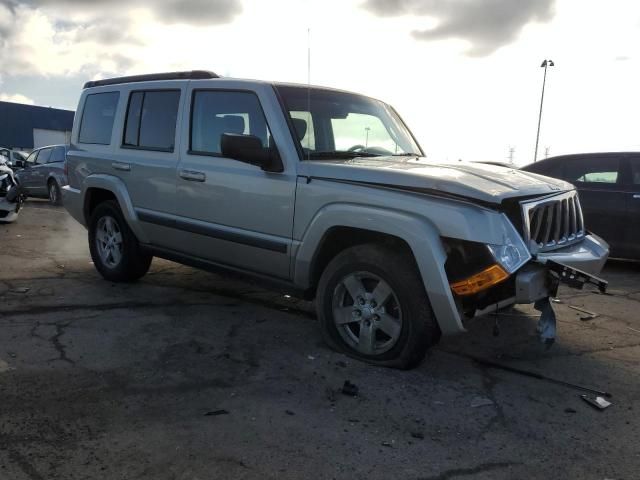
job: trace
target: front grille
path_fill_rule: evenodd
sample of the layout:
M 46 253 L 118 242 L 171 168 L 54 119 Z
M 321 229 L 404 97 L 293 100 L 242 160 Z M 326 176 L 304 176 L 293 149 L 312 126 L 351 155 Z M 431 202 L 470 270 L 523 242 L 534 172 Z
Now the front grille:
M 576 191 L 571 191 L 566 193 L 532 201 L 522 202 L 525 238 L 532 253 L 542 252 L 561 248 L 581 241 L 585 235 L 584 221 L 578 196 Z

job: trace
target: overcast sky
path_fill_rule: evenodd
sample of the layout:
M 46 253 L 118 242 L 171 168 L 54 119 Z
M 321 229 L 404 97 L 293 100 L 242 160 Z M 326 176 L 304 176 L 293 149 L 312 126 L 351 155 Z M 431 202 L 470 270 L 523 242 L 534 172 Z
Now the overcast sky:
M 640 150 L 640 2 L 634 0 L 316 0 L 24 0 L 0 0 L 0 99 L 75 110 L 82 84 L 89 79 L 159 71 L 209 69 L 226 76 L 306 83 L 307 79 L 307 29 L 311 29 L 312 83 L 362 92 L 393 104 L 417 136 L 427 155 L 433 158 L 506 161 L 512 146 L 516 163 L 528 164 L 533 158 L 544 58 L 551 58 L 557 65 L 549 69 L 540 143 L 540 156 L 573 152 L 613 150 Z

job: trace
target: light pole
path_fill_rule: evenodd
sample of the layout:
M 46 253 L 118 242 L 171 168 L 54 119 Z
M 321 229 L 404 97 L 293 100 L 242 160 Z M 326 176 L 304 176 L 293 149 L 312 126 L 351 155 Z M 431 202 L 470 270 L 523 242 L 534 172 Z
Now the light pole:
M 534 162 L 538 161 L 537 160 L 537 156 L 538 146 L 540 131 L 542 112 L 544 97 L 545 88 L 547 71 L 547 67 L 551 67 L 554 66 L 554 61 L 545 59 L 540 66 L 544 68 L 543 84 L 542 89 L 539 116 L 537 132 L 535 148 L 534 157 Z

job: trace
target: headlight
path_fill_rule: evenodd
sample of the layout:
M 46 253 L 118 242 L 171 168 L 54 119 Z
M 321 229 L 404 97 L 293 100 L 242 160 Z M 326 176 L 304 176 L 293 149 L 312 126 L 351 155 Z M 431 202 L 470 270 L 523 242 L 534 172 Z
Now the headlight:
M 487 245 L 495 259 L 505 270 L 511 274 L 521 267 L 531 259 L 531 255 L 523 240 L 506 216 L 504 216 L 503 235 L 503 240 L 501 244 L 497 245 L 493 244 Z

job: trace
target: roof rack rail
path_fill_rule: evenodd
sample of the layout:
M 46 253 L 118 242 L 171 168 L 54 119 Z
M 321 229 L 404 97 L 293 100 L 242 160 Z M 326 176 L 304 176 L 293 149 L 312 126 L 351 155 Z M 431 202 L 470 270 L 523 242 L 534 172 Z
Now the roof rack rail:
M 84 89 L 88 88 L 126 83 L 160 80 L 197 79 L 214 79 L 220 77 L 212 71 L 194 70 L 192 71 L 172 72 L 148 74 L 120 77 L 101 80 L 89 81 L 84 84 Z

